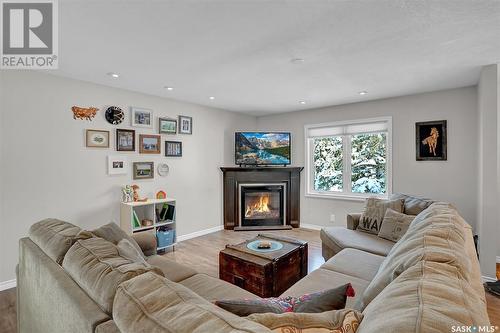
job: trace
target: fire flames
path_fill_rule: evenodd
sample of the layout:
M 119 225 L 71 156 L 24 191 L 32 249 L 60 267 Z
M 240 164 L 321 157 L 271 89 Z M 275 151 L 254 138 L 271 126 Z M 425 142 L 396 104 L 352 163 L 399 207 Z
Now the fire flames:
M 258 197 L 260 198 L 253 203 L 247 204 L 245 213 L 245 217 L 251 217 L 255 215 L 264 215 L 271 212 L 268 205 L 270 200 L 269 194 L 265 194 Z

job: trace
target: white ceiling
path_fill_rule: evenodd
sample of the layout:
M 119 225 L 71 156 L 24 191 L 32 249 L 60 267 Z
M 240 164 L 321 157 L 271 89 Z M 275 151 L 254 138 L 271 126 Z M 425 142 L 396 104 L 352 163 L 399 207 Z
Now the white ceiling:
M 84 0 L 59 0 L 60 69 L 54 74 L 87 81 L 214 107 L 257 115 L 291 111 L 472 85 L 476 85 L 481 65 L 500 62 L 500 0 L 387 1 L 354 0 L 346 1 L 306 0 L 285 1 L 245 0 L 94 1 Z M 109 78 L 108 71 L 121 74 L 118 79 Z M 304 58 L 300 65 L 291 63 L 292 58 Z M 363 90 L 369 91 L 364 97 L 357 93 Z M 175 90 L 167 91 L 163 86 L 172 86 Z

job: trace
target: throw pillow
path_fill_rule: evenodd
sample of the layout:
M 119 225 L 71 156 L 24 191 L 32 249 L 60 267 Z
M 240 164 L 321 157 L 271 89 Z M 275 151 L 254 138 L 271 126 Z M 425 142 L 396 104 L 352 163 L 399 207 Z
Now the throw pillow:
M 340 287 L 310 294 L 306 294 L 299 297 L 294 297 L 290 296 L 275 298 L 267 298 L 252 300 L 247 299 L 231 300 L 223 300 L 215 301 L 216 305 L 228 311 L 240 316 L 247 316 L 254 313 L 283 313 L 287 312 L 308 313 L 317 313 L 332 310 L 344 309 L 347 297 L 355 297 L 355 292 L 350 283 L 340 286 Z
M 379 233 L 386 210 L 390 208 L 397 212 L 403 212 L 403 207 L 404 201 L 400 199 L 392 200 L 385 200 L 374 198 L 368 198 L 365 203 L 365 207 L 360 219 L 357 229 L 363 231 L 377 235 Z
M 128 239 L 123 239 L 118 242 L 117 246 L 119 254 L 119 255 L 123 257 L 142 264 L 146 266 L 150 266 L 145 260 L 143 257 L 142 253 L 138 251 Z
M 399 213 L 389 208 L 386 211 L 378 236 L 382 238 L 390 240 L 396 242 L 400 240 L 402 236 L 406 233 L 411 223 L 415 219 L 416 215 L 408 215 L 401 213 Z
M 119 241 L 123 239 L 127 239 L 139 252 L 143 258 L 146 258 L 143 253 L 141 249 L 135 240 L 121 229 L 117 224 L 111 222 L 95 230 L 91 231 L 95 236 L 102 238 L 116 245 L 117 245 Z
M 355 333 L 363 317 L 362 313 L 349 309 L 337 310 L 311 314 L 301 313 L 293 313 L 275 314 L 271 313 L 261 314 L 252 314 L 246 318 L 269 328 L 274 332 L 283 333 L 295 332 L 308 333 Z

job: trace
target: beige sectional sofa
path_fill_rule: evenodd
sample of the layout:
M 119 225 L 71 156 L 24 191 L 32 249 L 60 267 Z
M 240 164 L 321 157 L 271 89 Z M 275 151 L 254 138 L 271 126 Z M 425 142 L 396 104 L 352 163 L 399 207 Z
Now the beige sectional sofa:
M 448 203 L 434 203 L 420 212 L 402 239 L 382 253 L 380 244 L 373 243 L 375 252 L 358 240 L 335 245 L 335 255 L 319 268 L 302 279 L 283 294 L 295 296 L 335 287 L 350 282 L 356 291 L 356 297 L 348 299 L 347 307 L 361 311 L 364 317 L 358 329 L 360 333 L 374 332 L 403 333 L 451 332 L 453 326 L 489 325 L 484 294 L 470 227 Z M 79 228 L 59 222 L 53 225 L 49 236 L 39 237 L 40 232 L 32 232 L 28 238 L 21 239 L 18 272 L 18 311 L 19 332 L 271 332 L 268 329 L 245 318 L 240 318 L 215 306 L 211 301 L 226 298 L 258 298 L 246 291 L 218 279 L 197 273 L 192 269 L 156 255 L 147 258 L 147 262 L 156 267 L 142 268 L 143 272 L 119 284 L 109 310 L 98 303 L 97 297 L 84 291 L 81 280 L 84 274 L 78 275 L 66 271 L 65 254 L 75 252 L 75 245 L 85 248 L 92 242 L 76 240 Z M 139 239 L 140 248 L 152 248 L 153 239 Z M 131 267 L 131 262 L 119 267 L 129 273 L 124 267 Z M 34 226 L 41 228 L 46 221 Z M 165 277 L 155 271 L 159 268 Z

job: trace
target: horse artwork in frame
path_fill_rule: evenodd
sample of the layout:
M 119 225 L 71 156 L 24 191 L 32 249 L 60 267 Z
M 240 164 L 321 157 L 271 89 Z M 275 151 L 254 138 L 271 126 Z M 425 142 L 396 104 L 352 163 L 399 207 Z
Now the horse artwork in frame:
M 438 121 L 416 122 L 416 161 L 442 160 L 447 160 L 447 121 L 445 120 Z

